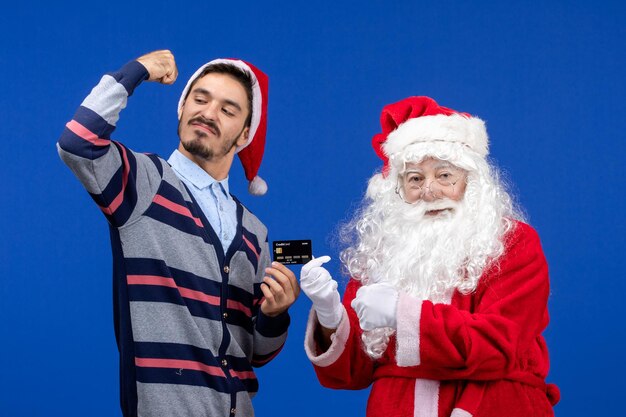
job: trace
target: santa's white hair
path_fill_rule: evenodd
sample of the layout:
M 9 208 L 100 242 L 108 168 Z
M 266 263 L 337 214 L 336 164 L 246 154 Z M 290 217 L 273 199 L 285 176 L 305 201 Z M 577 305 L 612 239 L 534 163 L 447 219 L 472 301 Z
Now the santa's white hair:
M 483 273 L 487 268 L 496 267 L 498 258 L 503 254 L 505 246 L 504 237 L 514 226 L 514 221 L 522 219 L 503 183 L 497 170 L 484 157 L 463 144 L 439 141 L 413 143 L 389 158 L 389 171 L 387 175 L 376 174 L 370 179 L 364 204 L 351 221 L 341 228 L 342 240 L 348 247 L 339 254 L 343 267 L 350 276 L 366 285 L 378 282 L 389 282 L 399 290 L 422 300 L 449 303 L 454 289 L 466 295 L 475 290 Z M 467 172 L 466 189 L 462 199 L 457 202 L 447 199 L 426 203 L 406 204 L 396 192 L 399 175 L 403 172 L 407 163 L 419 163 L 429 157 L 449 162 Z M 382 355 L 393 332 L 391 329 L 376 329 L 363 334 L 364 347 L 371 357 L 377 358 Z M 451 209 L 435 217 L 425 216 L 426 210 Z

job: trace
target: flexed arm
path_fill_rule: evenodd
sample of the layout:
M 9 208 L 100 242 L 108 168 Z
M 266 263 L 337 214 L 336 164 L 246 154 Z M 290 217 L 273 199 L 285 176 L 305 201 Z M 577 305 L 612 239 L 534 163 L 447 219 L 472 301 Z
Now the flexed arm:
M 125 224 L 139 207 L 145 208 L 152 197 L 150 191 L 138 194 L 137 189 L 151 191 L 149 186 L 156 183 L 149 179 L 160 175 L 157 168 L 146 155 L 134 153 L 123 145 L 111 140 L 111 136 L 116 127 L 120 112 L 126 107 L 128 98 L 142 81 L 147 79 L 169 84 L 175 80 L 177 73 L 173 55 L 168 51 L 156 51 L 128 63 L 116 72 L 106 74 L 81 104 L 71 121 L 67 123 L 57 145 L 59 155 L 80 180 L 112 225 L 119 226 Z

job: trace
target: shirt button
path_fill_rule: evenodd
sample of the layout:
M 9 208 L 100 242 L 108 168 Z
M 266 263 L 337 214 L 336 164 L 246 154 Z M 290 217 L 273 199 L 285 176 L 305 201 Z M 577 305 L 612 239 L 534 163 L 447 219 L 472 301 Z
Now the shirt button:
M 223 271 L 224 269 L 224 272 L 228 274 L 230 271 L 230 270 L 229 266 L 224 266 Z
M 226 312 L 224 312 L 222 316 L 223 316 L 224 319 L 228 318 L 228 313 Z
M 230 412 L 233 416 L 236 412 L 236 408 L 231 408 Z
M 226 359 L 224 359 L 221 361 L 221 365 L 224 367 L 225 367 L 229 364 L 228 363 Z

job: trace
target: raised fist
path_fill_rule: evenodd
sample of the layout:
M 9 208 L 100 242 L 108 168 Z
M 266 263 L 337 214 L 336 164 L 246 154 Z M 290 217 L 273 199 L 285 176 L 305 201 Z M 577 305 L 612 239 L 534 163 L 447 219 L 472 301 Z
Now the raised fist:
M 164 84 L 173 84 L 178 75 L 178 72 L 173 54 L 168 50 L 158 50 L 144 55 L 136 59 L 136 61 L 142 64 L 147 70 L 149 74 L 149 81 L 155 81 Z

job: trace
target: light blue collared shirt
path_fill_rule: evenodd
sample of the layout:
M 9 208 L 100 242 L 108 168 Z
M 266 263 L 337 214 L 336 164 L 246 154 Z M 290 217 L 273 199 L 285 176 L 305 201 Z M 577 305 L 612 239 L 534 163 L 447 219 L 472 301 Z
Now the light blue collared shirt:
M 187 185 L 221 242 L 224 253 L 226 253 L 235 236 L 237 226 L 236 203 L 229 193 L 228 177 L 220 181 L 216 180 L 199 166 L 175 149 L 168 161 L 179 178 Z

